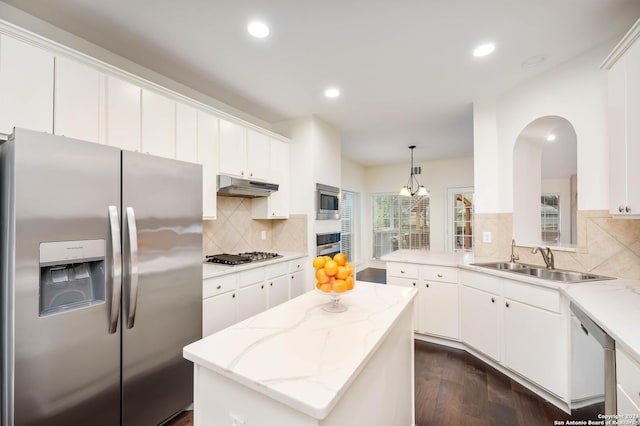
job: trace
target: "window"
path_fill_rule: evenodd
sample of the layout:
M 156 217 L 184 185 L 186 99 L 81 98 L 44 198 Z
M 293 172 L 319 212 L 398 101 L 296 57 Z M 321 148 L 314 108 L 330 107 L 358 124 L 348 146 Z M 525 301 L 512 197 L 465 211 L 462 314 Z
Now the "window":
M 346 254 L 348 261 L 355 264 L 357 261 L 356 239 L 355 230 L 357 229 L 356 224 L 358 197 L 357 193 L 342 190 L 341 207 L 341 251 Z
M 448 244 L 449 250 L 454 252 L 463 251 L 472 251 L 474 246 L 473 235 L 473 188 L 451 188 L 448 190 L 449 210 L 449 224 L 452 228 L 448 235 L 450 235 Z
M 560 239 L 560 198 L 559 194 L 541 194 L 541 238 L 543 242 L 559 243 Z
M 395 193 L 372 194 L 373 218 L 373 257 L 378 258 L 393 251 L 400 249 L 429 249 L 429 196 L 417 196 L 409 197 L 401 196 Z

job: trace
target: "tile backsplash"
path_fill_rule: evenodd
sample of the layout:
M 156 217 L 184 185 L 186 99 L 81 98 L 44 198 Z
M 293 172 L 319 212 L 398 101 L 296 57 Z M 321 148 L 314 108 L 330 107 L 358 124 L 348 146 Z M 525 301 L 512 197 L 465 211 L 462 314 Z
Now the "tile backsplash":
M 228 253 L 237 253 L 251 251 L 270 251 L 307 252 L 307 218 L 306 214 L 290 215 L 289 219 L 261 220 L 255 220 L 251 218 L 251 199 L 234 197 L 219 197 L 217 199 L 217 220 L 203 220 L 203 248 L 204 254 Z M 266 238 L 262 239 L 263 231 Z
M 575 252 L 554 251 L 555 268 L 581 271 L 624 278 L 640 279 L 640 219 L 613 219 L 606 210 L 592 210 L 588 211 L 579 211 L 577 216 L 578 244 Z M 494 236 L 494 243 L 483 243 L 481 238 L 475 238 L 475 255 L 509 259 L 512 230 L 512 216 L 509 212 L 497 214 L 475 214 L 474 219 L 474 227 L 480 236 L 483 231 L 491 231 Z M 528 247 L 516 247 L 516 252 L 520 258 L 519 262 L 542 265 L 542 259 L 539 254 L 533 255 Z

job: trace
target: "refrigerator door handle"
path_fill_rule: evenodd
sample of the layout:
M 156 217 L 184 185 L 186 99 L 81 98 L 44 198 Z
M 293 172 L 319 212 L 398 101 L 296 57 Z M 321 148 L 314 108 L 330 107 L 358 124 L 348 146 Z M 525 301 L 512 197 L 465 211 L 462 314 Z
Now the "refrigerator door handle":
M 125 260 L 127 269 L 125 285 L 125 305 L 127 321 L 127 328 L 131 328 L 134 326 L 137 304 L 138 282 L 138 253 L 137 230 L 134 208 L 130 207 L 126 207 L 126 225 Z
M 118 207 L 111 205 L 108 209 L 109 222 L 112 256 L 112 263 L 111 286 L 112 286 L 110 306 L 109 325 L 109 333 L 114 334 L 117 330 L 120 304 L 122 277 L 120 229 L 118 215 Z

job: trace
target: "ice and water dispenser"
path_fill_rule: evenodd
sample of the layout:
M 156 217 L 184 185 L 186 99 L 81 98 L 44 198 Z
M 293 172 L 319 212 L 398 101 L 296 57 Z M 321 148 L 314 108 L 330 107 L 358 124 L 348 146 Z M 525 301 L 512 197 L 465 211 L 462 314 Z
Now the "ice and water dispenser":
M 96 240 L 45 242 L 40 244 L 39 314 L 44 316 L 60 312 L 67 311 L 105 302 L 105 239 Z

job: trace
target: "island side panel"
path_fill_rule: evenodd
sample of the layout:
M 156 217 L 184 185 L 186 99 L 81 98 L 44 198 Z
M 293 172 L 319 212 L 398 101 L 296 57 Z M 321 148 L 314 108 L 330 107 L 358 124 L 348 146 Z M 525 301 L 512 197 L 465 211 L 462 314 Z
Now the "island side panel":
M 343 426 L 347 425 L 386 426 L 392 425 L 405 426 L 415 425 L 414 365 L 413 303 L 410 303 L 400 316 L 388 335 L 344 395 L 325 420 L 321 421 L 320 426 Z

